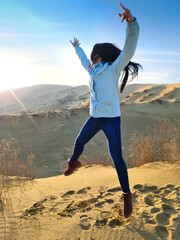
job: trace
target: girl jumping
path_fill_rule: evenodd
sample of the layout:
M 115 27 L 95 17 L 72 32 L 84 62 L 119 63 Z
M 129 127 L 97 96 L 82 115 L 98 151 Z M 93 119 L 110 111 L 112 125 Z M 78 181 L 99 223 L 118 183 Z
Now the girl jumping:
M 85 145 L 95 134 L 101 130 L 104 132 L 108 140 L 109 151 L 115 166 L 120 184 L 122 188 L 124 203 L 123 214 L 126 218 L 130 216 L 132 212 L 132 195 L 129 186 L 129 184 L 127 168 L 122 156 L 121 141 L 121 131 L 120 127 L 121 121 L 121 115 L 118 94 L 118 84 L 121 71 L 123 71 L 120 91 L 122 92 L 130 74 L 132 79 L 136 77 L 141 66 L 137 63 L 131 62 L 130 60 L 134 54 L 138 40 L 139 30 L 139 26 L 136 19 L 132 16 L 131 12 L 120 3 L 119 4 L 123 10 L 123 14 L 118 14 L 122 23 L 125 19 L 127 23 L 126 32 L 126 40 L 122 51 L 111 43 L 99 43 L 94 45 L 90 56 L 90 60 L 87 58 L 83 50 L 80 46 L 79 40 L 76 38 L 71 42 L 83 66 L 90 76 L 89 86 L 90 90 L 90 116 L 82 128 L 76 139 L 73 153 L 68 162 L 68 166 L 64 173 L 65 176 L 72 174 L 74 170 L 82 166 L 78 159 L 82 153 Z

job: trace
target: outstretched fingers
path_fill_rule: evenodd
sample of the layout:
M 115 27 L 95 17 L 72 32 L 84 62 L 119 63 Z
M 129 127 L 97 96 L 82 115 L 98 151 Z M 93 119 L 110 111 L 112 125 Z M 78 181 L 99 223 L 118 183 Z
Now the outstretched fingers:
M 121 21 L 122 22 L 125 20 L 129 21 L 133 20 L 133 17 L 129 9 L 125 8 L 122 4 L 122 3 L 119 2 L 120 7 L 122 8 L 124 12 L 122 13 L 124 14 L 119 13 L 118 16 L 122 18 Z
M 118 16 L 122 18 L 121 21 L 122 23 L 125 19 L 124 14 L 120 14 L 119 12 Z
M 124 11 L 128 9 L 124 7 L 120 1 L 119 4 L 120 6 Z
M 75 46 L 79 46 L 80 45 L 79 40 L 75 37 L 73 37 L 73 41 L 70 40 L 71 44 L 75 47 Z
M 123 14 L 126 13 L 126 12 L 128 9 L 123 6 L 121 2 L 119 2 L 120 7 L 124 10 L 124 11 L 125 12 L 122 14 L 119 13 L 118 16 L 122 18 L 121 21 L 122 22 L 126 19 L 125 16 L 125 14 Z

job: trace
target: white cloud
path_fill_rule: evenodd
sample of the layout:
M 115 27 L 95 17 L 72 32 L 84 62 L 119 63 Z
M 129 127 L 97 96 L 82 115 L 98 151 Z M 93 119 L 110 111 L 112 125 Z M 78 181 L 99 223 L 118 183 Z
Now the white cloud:
M 137 56 L 138 54 L 142 54 L 145 55 L 143 54 L 148 55 L 146 54 L 151 55 L 167 55 L 176 56 L 180 56 L 180 51 L 159 51 L 145 50 L 138 49 L 136 52 Z
M 166 59 L 162 59 L 148 58 L 136 58 L 136 61 L 139 62 L 153 62 L 168 63 L 175 63 L 179 64 L 180 62 L 180 60 Z

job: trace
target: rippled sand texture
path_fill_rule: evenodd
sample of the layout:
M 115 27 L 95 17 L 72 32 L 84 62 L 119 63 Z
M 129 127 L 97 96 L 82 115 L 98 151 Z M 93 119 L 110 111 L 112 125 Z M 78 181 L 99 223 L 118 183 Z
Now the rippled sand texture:
M 1 237 L 3 232 L 10 239 L 38 239 L 42 240 L 59 239 L 67 240 L 76 239 L 100 239 L 150 239 L 178 239 L 180 234 L 180 197 L 179 174 L 180 168 L 178 165 L 160 164 L 152 163 L 140 168 L 135 168 L 129 171 L 131 182 L 135 181 L 131 186 L 133 197 L 133 204 L 134 208 L 132 216 L 128 219 L 124 219 L 122 215 L 122 192 L 117 179 L 115 171 L 112 167 L 92 166 L 83 167 L 68 177 L 62 176 L 50 178 L 40 179 L 33 183 L 25 183 L 21 188 L 16 186 L 12 190 L 11 194 L 15 193 L 11 198 L 12 202 L 5 203 L 4 208 L 4 214 L 6 223 L 1 219 L 2 226 Z M 14 212 L 7 215 L 7 211 L 8 203 L 10 208 L 14 208 Z M 150 181 L 149 176 L 153 176 L 153 184 L 149 183 Z M 139 177 L 144 169 L 144 175 L 143 179 Z M 166 177 L 162 177 L 163 171 L 166 172 Z M 167 185 L 168 180 L 172 183 Z M 161 175 L 161 179 L 158 178 L 159 174 Z M 17 199 L 21 194 L 21 198 Z

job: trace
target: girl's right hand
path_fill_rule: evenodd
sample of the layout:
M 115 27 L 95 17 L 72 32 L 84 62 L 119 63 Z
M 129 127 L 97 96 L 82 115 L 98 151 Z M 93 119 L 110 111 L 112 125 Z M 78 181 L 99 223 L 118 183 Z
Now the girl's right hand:
M 78 39 L 74 37 L 74 41 L 73 43 L 70 39 L 70 41 L 73 46 L 74 47 L 79 46 L 81 43 L 80 44 Z
M 125 20 L 129 22 L 134 21 L 134 18 L 131 13 L 129 9 L 126 8 L 119 2 L 120 7 L 122 8 L 124 12 L 122 13 L 124 14 L 120 14 L 119 12 L 118 16 L 122 18 L 121 22 L 123 22 Z

